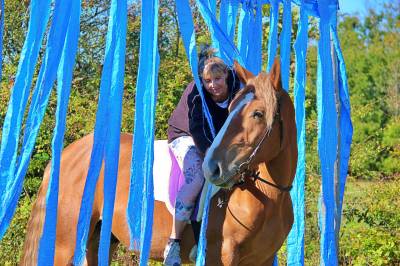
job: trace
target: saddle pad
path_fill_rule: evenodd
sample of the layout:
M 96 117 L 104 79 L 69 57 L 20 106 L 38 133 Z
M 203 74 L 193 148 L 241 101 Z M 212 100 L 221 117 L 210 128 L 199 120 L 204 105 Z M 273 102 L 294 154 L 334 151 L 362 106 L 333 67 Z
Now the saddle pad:
M 173 213 L 173 207 L 175 199 L 171 201 L 170 196 L 169 187 L 171 176 L 180 176 L 180 170 L 178 165 L 177 170 L 175 164 L 173 168 L 173 161 L 170 155 L 170 151 L 169 149 L 167 140 L 156 140 L 154 144 L 154 154 L 153 171 L 154 193 L 154 199 L 165 203 L 170 213 Z M 174 194 L 173 192 L 170 194 Z
M 154 184 L 154 199 L 165 203 L 168 210 L 172 215 L 174 212 L 174 205 L 178 191 L 184 182 L 184 178 L 181 170 L 172 152 L 169 148 L 167 140 L 156 140 L 154 144 L 153 180 Z M 195 213 L 191 217 L 199 222 L 202 219 L 203 211 L 209 182 L 206 180 L 204 185 L 197 204 Z M 216 194 L 219 190 L 219 188 L 212 184 L 212 196 Z

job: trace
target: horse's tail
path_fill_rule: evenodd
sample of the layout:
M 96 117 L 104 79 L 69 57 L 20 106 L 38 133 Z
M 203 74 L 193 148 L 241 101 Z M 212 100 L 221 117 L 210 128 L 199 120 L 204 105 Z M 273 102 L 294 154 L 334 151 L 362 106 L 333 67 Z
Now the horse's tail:
M 49 164 L 46 168 L 41 186 L 40 187 L 37 198 L 33 206 L 29 220 L 27 225 L 27 229 L 23 252 L 21 257 L 20 266 L 29 266 L 36 265 L 38 257 L 39 240 L 42 234 L 43 226 L 45 218 L 46 204 L 46 195 L 49 179 L 50 169 Z

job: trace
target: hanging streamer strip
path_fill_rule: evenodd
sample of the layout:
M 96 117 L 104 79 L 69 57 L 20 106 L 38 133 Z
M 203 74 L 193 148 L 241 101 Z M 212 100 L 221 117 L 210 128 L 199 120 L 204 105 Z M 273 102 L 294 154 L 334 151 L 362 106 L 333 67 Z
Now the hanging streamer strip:
M 249 28 L 249 32 L 248 49 L 246 63 L 247 61 L 247 69 L 256 75 L 261 71 L 262 63 L 262 9 L 261 0 L 253 0 L 252 6 L 252 10 L 250 14 L 251 16 L 251 23 Z M 254 9 L 255 11 L 255 16 L 254 13 Z
M 228 25 L 228 20 L 230 20 L 229 15 L 229 10 L 231 6 L 231 3 L 228 3 L 228 0 L 222 0 L 220 5 L 219 20 L 221 27 L 225 34 L 229 36 L 230 39 L 231 37 L 228 33 L 229 32 Z M 223 61 L 227 61 L 227 59 L 224 55 L 220 53 L 220 57 L 221 57 Z M 233 42 L 233 38 L 232 37 L 232 42 Z
M 213 17 L 211 11 L 204 2 L 203 0 L 198 0 L 197 3 L 199 7 L 201 13 L 206 23 L 209 28 L 213 28 L 219 45 L 222 49 L 221 51 L 228 62 L 233 63 L 233 59 L 236 57 L 239 63 L 243 64 L 243 60 L 235 46 L 230 40 L 225 33 L 214 16 Z M 196 265 L 205 265 L 206 240 L 206 232 L 208 221 L 208 214 L 211 195 L 212 185 L 208 183 L 207 191 L 203 213 L 201 229 L 198 250 L 197 256 Z M 197 64 L 197 55 L 194 50 L 194 54 L 191 54 L 193 60 L 191 60 L 192 70 L 195 77 L 196 85 L 199 89 L 196 79 L 198 79 L 197 73 L 193 69 L 194 65 L 198 65 Z M 215 133 L 211 119 L 208 119 L 209 126 L 212 128 L 213 137 L 215 137 Z M 202 96 L 203 109 L 208 108 Z M 193 38 L 192 42 L 195 42 L 195 38 Z M 193 33 L 192 37 L 195 35 Z
M 203 105 L 202 104 L 204 114 L 205 114 L 208 124 L 210 127 L 213 138 L 215 135 L 215 131 L 213 125 L 212 118 L 209 111 L 205 101 L 204 95 L 202 89 L 201 82 L 198 76 L 198 61 L 196 45 L 196 39 L 190 6 L 188 2 L 184 0 L 177 0 L 176 3 L 178 18 L 179 25 L 183 40 L 186 52 L 192 71 L 196 86 L 199 92 Z
M 338 67 L 339 75 L 339 87 L 340 109 L 340 139 L 339 152 L 340 156 L 339 159 L 340 163 L 339 167 L 340 188 L 339 203 L 336 207 L 339 220 L 334 224 L 339 232 L 341 222 L 340 219 L 342 211 L 343 198 L 347 175 L 348 169 L 348 165 L 350 154 L 350 149 L 352 141 L 353 129 L 351 118 L 351 113 L 349 92 L 345 64 L 339 41 L 336 25 L 336 23 L 331 26 L 332 32 L 333 42 L 336 53 L 339 63 Z
M 0 153 L 0 180 L 0 239 L 2 238 L 9 224 L 4 220 L 6 215 L 5 211 L 9 203 L 10 191 L 12 185 L 15 181 L 15 172 L 18 144 L 22 120 L 28 97 L 35 65 L 37 60 L 49 14 L 50 0 L 46 2 L 42 1 L 32 0 L 31 3 L 29 27 L 21 55 L 15 81 L 3 126 L 2 133 L 2 137 Z
M 4 0 L 1 0 L 0 3 L 0 83 L 2 79 L 2 67 L 3 59 L 2 55 L 3 47 L 3 40 L 4 22 Z
M 267 68 L 267 72 L 269 72 L 273 64 L 276 55 L 278 38 L 278 34 L 277 30 L 278 26 L 279 2 L 279 0 L 271 0 L 270 3 L 270 27 L 268 45 L 268 57 Z
M 219 43 L 219 47 L 221 48 L 221 53 L 228 59 L 227 64 L 233 64 L 233 60 L 236 59 L 241 65 L 245 65 L 244 58 L 241 57 L 239 52 L 233 42 L 231 42 L 229 38 L 219 24 L 216 18 L 212 15 L 212 11 L 208 8 L 204 0 L 196 0 L 196 2 L 199 7 L 200 12 L 205 22 L 209 28 L 213 28 L 216 38 Z
M 210 29 L 211 38 L 212 42 L 212 48 L 213 46 L 216 50 L 216 53 L 218 57 L 222 57 L 220 50 L 219 43 L 217 41 L 215 33 L 213 29 Z M 214 17 L 216 17 L 216 0 L 206 0 L 206 3 L 208 7 L 211 11 Z
M 29 93 L 29 89 L 35 64 L 38 54 L 49 14 L 42 10 L 50 10 L 50 2 L 41 1 L 40 4 L 35 1 L 31 1 L 31 18 L 27 36 L 22 53 L 15 84 L 3 128 L 3 135 L 1 153 L 1 178 L 0 195 L 1 199 L 0 218 L 0 236 L 3 236 L 15 211 L 16 206 L 22 189 L 23 179 L 26 173 L 37 134 L 46 108 L 50 93 L 52 87 L 56 77 L 56 72 L 60 60 L 62 48 L 65 40 L 67 19 L 70 13 L 70 7 L 59 1 L 55 3 L 53 21 L 51 26 L 45 53 L 32 99 L 25 130 L 24 142 L 21 148 L 21 152 L 17 163 L 16 161 L 19 137 L 23 115 Z M 59 12 L 60 15 L 55 14 L 58 9 L 63 9 L 65 13 Z M 18 164 L 18 168 L 14 167 Z
M 290 192 L 292 200 L 294 213 L 294 222 L 287 241 L 287 249 L 288 253 L 287 262 L 288 265 L 304 265 L 304 248 L 305 212 L 304 190 L 305 180 L 305 144 L 306 140 L 305 119 L 305 104 L 306 68 L 306 59 L 308 36 L 308 16 L 305 9 L 301 5 L 298 27 L 297 38 L 294 45 L 296 61 L 294 92 L 297 132 L 298 158 L 296 174 L 291 192 Z
M 337 265 L 337 255 L 334 224 L 335 203 L 334 190 L 334 167 L 336 158 L 337 142 L 337 130 L 336 126 L 337 116 L 335 104 L 334 92 L 333 73 L 330 46 L 330 22 L 334 12 L 336 15 L 336 5 L 330 5 L 330 0 L 320 0 L 318 3 L 320 18 L 319 26 L 320 30 L 320 39 L 318 43 L 318 80 L 317 84 L 318 92 L 317 100 L 318 108 L 318 148 L 321 165 L 322 183 L 322 192 L 319 212 L 321 236 L 320 244 L 321 254 L 321 265 Z
M 235 30 L 236 24 L 237 12 L 239 4 L 239 1 L 233 0 L 222 0 L 221 4 L 220 13 L 220 23 L 221 27 L 225 32 L 232 43 L 234 42 Z M 226 27 L 224 27 L 224 23 L 226 23 Z
M 112 204 L 103 207 L 103 212 L 109 213 L 104 215 L 103 219 L 100 243 L 99 262 L 100 265 L 108 265 L 108 248 L 109 244 L 112 215 L 118 164 L 119 138 L 122 99 L 126 30 L 126 3 L 122 0 L 113 0 L 111 3 L 110 15 L 106 40 L 105 57 L 100 87 L 100 92 L 97 111 L 93 145 L 90 164 L 83 194 L 77 229 L 77 239 L 73 261 L 74 265 L 81 265 L 85 258 L 88 233 L 96 185 L 104 155 L 105 163 L 104 186 L 105 201 L 110 201 Z M 109 155 L 113 152 L 113 156 Z
M 127 214 L 131 238 L 130 249 L 136 249 L 140 248 L 140 265 L 147 265 L 151 241 L 154 203 L 153 182 L 154 135 L 155 121 L 155 106 L 156 106 L 159 60 L 159 56 L 157 47 L 158 15 L 159 4 L 157 0 L 142 1 L 142 14 L 147 14 L 142 16 L 140 41 L 140 57 L 137 84 L 136 87 L 136 108 L 132 162 L 131 171 L 131 180 L 130 191 Z M 140 238 L 140 247 L 137 246 Z
M 289 89 L 290 65 L 291 43 L 292 19 L 291 0 L 283 0 L 283 13 L 282 32 L 280 38 L 280 49 L 281 61 L 282 69 L 281 67 L 282 79 L 282 83 L 283 87 L 287 92 Z
M 112 19 L 111 24 L 113 34 L 112 45 L 109 47 L 112 52 L 112 57 L 109 61 L 112 65 L 110 92 L 108 101 L 109 103 L 105 121 L 109 124 L 105 141 L 106 143 L 104 154 L 104 160 L 105 164 L 104 171 L 104 197 L 103 216 L 100 236 L 99 253 L 99 265 L 104 266 L 109 265 L 109 253 L 114 205 L 117 181 L 118 171 L 120 140 L 122 109 L 122 101 L 124 85 L 124 79 L 126 44 L 127 20 L 127 4 L 126 0 L 112 1 L 111 6 L 110 15 Z
M 240 53 L 240 56 L 245 60 L 245 64 L 244 67 L 248 68 L 247 61 L 248 44 L 248 40 L 249 34 L 248 34 L 251 16 L 250 13 L 249 1 L 243 1 L 241 6 L 239 19 L 238 26 L 237 46 Z
M 192 16 L 191 10 L 188 1 L 182 0 L 177 0 L 176 3 L 177 7 L 178 19 L 179 25 L 186 51 L 192 71 L 197 88 L 202 101 L 203 112 L 206 116 L 207 121 L 213 137 L 215 137 L 215 130 L 213 126 L 212 118 L 209 112 L 204 96 L 202 89 L 200 80 L 198 74 L 198 62 L 196 46 L 196 41 Z M 196 265 L 204 265 L 205 253 L 205 239 L 204 232 L 207 225 L 208 213 L 208 203 L 211 193 L 211 183 L 208 188 L 206 202 L 203 212 L 204 212 L 198 250 L 197 260 Z
M 74 62 L 78 44 L 79 32 L 80 10 L 80 0 L 75 0 L 70 3 L 72 7 L 65 41 L 57 74 L 57 99 L 56 122 L 52 143 L 52 152 L 53 156 L 51 165 L 50 176 L 46 198 L 46 213 L 42 236 L 41 235 L 39 250 L 38 265 L 54 265 L 54 256 L 56 233 L 59 181 L 60 163 L 66 120 L 66 116 L 70 92 Z

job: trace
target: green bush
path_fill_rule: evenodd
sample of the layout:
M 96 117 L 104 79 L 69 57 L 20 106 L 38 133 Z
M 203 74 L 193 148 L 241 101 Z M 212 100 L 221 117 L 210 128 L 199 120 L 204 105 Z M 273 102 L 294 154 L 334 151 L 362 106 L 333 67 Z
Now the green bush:
M 27 197 L 22 197 L 19 202 L 16 212 L 7 232 L 3 238 L 0 243 L 0 265 L 18 265 L 19 259 L 22 253 L 23 249 L 23 244 L 25 239 L 26 227 L 30 214 L 32 206 L 31 198 Z

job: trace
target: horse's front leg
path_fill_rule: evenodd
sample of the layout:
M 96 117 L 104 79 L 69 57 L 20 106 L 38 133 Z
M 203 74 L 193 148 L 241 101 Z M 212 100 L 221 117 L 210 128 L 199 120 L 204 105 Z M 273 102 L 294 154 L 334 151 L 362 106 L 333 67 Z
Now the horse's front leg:
M 206 265 L 235 266 L 239 265 L 239 261 L 240 257 L 239 250 L 237 243 L 227 240 L 223 240 L 221 246 L 221 242 L 211 243 L 207 247 L 207 252 Z
M 240 257 L 238 244 L 232 241 L 227 240 L 229 241 L 224 241 L 222 245 L 221 256 L 222 265 L 227 266 L 234 266 L 239 265 L 239 261 Z

